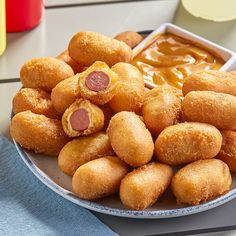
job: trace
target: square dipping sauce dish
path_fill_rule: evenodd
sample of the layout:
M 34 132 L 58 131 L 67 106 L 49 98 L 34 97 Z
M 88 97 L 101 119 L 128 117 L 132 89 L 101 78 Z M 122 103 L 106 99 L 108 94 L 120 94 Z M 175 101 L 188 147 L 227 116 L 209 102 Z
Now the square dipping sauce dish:
M 160 35 L 169 34 L 180 37 L 184 40 L 186 40 L 191 44 L 210 53 L 218 58 L 222 59 L 224 62 L 220 68 L 218 69 L 221 71 L 227 71 L 236 70 L 236 54 L 232 51 L 214 43 L 197 35 L 170 23 L 164 23 L 156 30 L 155 30 L 151 33 L 139 44 L 133 49 L 133 59 L 139 54 L 142 52 L 154 43 Z M 156 84 L 148 79 L 145 79 L 145 83 L 146 87 L 151 89 L 157 86 Z

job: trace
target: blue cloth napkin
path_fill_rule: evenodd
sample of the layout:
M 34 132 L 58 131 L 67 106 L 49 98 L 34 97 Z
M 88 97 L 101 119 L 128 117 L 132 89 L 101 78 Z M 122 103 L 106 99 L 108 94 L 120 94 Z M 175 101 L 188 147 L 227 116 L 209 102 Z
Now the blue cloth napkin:
M 27 168 L 21 159 L 12 143 L 4 137 L 0 135 L 0 235 L 50 235 L 99 235 L 103 236 L 110 235 L 118 235 L 109 228 L 98 219 L 89 211 L 64 199 L 43 185 Z

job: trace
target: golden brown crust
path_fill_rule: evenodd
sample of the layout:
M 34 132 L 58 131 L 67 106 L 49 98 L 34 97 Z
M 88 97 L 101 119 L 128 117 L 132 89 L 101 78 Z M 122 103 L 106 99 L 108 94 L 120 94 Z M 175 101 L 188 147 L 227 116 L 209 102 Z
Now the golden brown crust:
M 89 100 L 95 104 L 98 105 L 103 105 L 111 100 L 114 95 L 114 91 L 117 85 L 118 78 L 117 74 L 112 71 L 104 62 L 97 61 L 85 71 L 79 75 L 79 80 L 78 84 L 80 92 L 82 97 Z M 103 90 L 97 92 L 91 90 L 87 87 L 85 82 L 88 75 L 93 72 L 97 72 L 99 71 L 104 72 L 109 78 L 109 83 L 107 88 Z
M 104 117 L 104 124 L 103 129 L 105 132 L 113 115 L 115 114 L 111 108 L 108 104 L 104 104 L 104 105 L 98 107 L 103 111 Z
M 86 66 L 79 64 L 69 56 L 68 50 L 67 49 L 65 50 L 60 54 L 59 54 L 56 58 L 63 61 L 70 66 L 73 70 L 75 74 L 78 73 L 80 73 L 87 69 L 87 66 Z
M 60 120 L 51 119 L 43 115 L 34 114 L 30 111 L 25 111 L 17 114 L 13 117 L 11 122 L 10 129 L 11 136 L 25 149 L 32 150 L 37 153 L 41 153 L 52 156 L 58 155 L 60 151 L 63 147 L 69 140 L 69 139 L 64 132 Z
M 228 94 L 214 92 L 212 91 L 192 91 L 187 94 L 184 99 L 182 103 L 182 107 L 184 118 L 188 121 L 193 121 L 205 123 L 208 123 L 215 126 L 220 129 L 227 130 L 236 130 L 236 97 Z
M 65 79 L 74 75 L 74 73 L 71 67 L 64 62 L 55 58 L 48 57 L 44 57 L 42 58 L 35 58 L 28 61 L 22 66 L 20 73 L 20 78 L 22 83 L 24 87 L 33 88 L 39 88 L 43 89 L 47 91 L 51 91 L 59 82 Z
M 158 137 L 155 143 L 155 153 L 157 157 L 161 162 L 172 165 L 177 165 L 186 164 L 197 160 L 204 159 L 208 159 L 212 158 L 216 156 L 220 150 L 222 142 L 222 137 L 219 131 L 215 127 L 208 124 L 199 123 L 195 122 L 186 122 L 171 126 L 165 128 Z
M 92 65 L 95 61 L 102 61 L 111 66 L 119 62 L 129 62 L 132 56 L 132 52 L 131 48 L 124 43 L 119 41 L 115 39 L 110 38 L 101 34 L 93 32 L 79 32 L 74 35 L 70 41 L 68 48 L 69 54 L 77 63 L 88 66 Z
M 171 184 L 172 190 L 175 196 L 178 203 L 182 203 L 192 205 L 197 205 L 202 202 L 206 202 L 223 194 L 229 190 L 232 182 L 232 178 L 228 167 L 225 163 L 220 160 L 214 159 L 207 160 L 200 160 L 187 165 L 178 171 L 173 178 Z
M 53 105 L 58 112 L 60 113 L 64 113 L 67 108 L 77 99 L 81 97 L 79 88 L 78 87 L 78 82 L 79 74 L 77 74 L 73 76 L 62 81 L 56 85 L 53 89 L 51 94 L 51 98 Z
M 236 96 L 236 77 L 230 73 L 229 72 L 214 70 L 209 70 L 207 71 L 201 71 L 194 73 L 185 79 L 182 90 L 184 95 L 192 91 L 212 91 L 224 93 L 229 94 Z
M 77 169 L 72 179 L 72 186 L 73 190 L 80 198 L 87 199 L 96 199 L 114 194 L 114 193 L 118 192 L 121 180 L 125 176 L 128 171 L 127 165 L 118 158 L 113 156 L 106 156 L 89 162 L 83 165 Z
M 109 104 L 111 107 L 115 112 L 124 111 L 129 111 L 138 112 L 140 109 L 143 103 L 145 91 L 144 82 L 143 78 L 141 74 L 137 68 L 130 64 L 126 63 L 118 63 L 111 68 L 114 72 L 118 74 L 119 78 L 119 81 L 117 86 L 114 92 L 114 95 Z
M 132 31 L 124 31 L 126 32 L 122 32 L 115 36 L 114 39 L 116 39 L 125 43 L 132 49 L 138 45 L 143 39 L 143 36 L 136 32 Z
M 64 114 L 63 113 L 62 122 L 63 128 L 66 134 L 70 137 L 76 137 L 80 136 L 87 135 L 100 131 L 103 129 L 104 121 L 104 115 L 101 109 L 97 106 L 93 104 L 88 100 L 80 99 L 78 99 L 67 108 Z M 78 131 L 73 129 L 70 122 L 70 118 L 74 111 L 75 112 L 75 111 L 80 108 L 81 108 L 86 109 L 89 115 L 89 124 L 88 128 L 82 131 Z
M 221 149 L 216 158 L 218 158 L 225 162 L 229 167 L 231 171 L 236 172 L 236 132 L 234 131 L 221 131 L 222 137 L 223 139 Z
M 55 118 L 60 119 L 61 116 L 55 109 L 50 98 L 50 94 L 40 89 L 24 88 L 22 88 L 14 97 L 12 103 L 12 107 L 14 114 L 16 114 L 20 112 L 29 110 L 37 114 L 42 114 L 50 118 Z
M 120 190 L 120 198 L 123 204 L 127 207 L 134 210 L 142 210 L 154 204 L 158 199 L 164 192 L 170 184 L 173 173 L 172 169 L 167 165 L 153 162 L 143 166 L 131 172 L 125 176 L 121 183 Z
M 144 122 L 149 130 L 155 135 L 157 135 L 168 126 L 173 125 L 179 122 L 181 115 L 181 101 L 180 97 L 176 95 L 176 94 L 170 86 L 160 86 L 153 89 L 146 93 L 145 97 L 145 101 L 142 108 L 142 115 L 143 113 Z
M 107 131 L 111 144 L 112 148 L 119 158 L 123 160 L 130 165 L 136 167 L 141 166 L 147 163 L 151 160 L 153 154 L 154 146 L 152 138 L 150 132 L 146 129 L 145 125 L 141 120 L 138 115 L 132 112 L 123 111 L 118 113 L 114 115 L 110 121 Z
M 109 139 L 106 133 L 100 132 L 88 136 L 82 137 L 80 137 L 69 142 L 62 148 L 58 157 L 58 164 L 60 169 L 66 174 L 72 176 L 79 167 L 88 162 L 95 159 L 99 158 L 103 156 L 112 155 L 113 151 L 111 147 Z

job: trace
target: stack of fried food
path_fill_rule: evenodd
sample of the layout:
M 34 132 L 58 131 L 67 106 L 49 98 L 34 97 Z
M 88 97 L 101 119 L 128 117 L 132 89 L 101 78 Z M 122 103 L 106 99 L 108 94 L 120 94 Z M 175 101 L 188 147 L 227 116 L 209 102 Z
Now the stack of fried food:
M 159 86 L 150 90 L 146 88 L 142 75 L 137 68 L 130 64 L 132 57 L 131 47 L 135 46 L 142 40 L 141 36 L 134 32 L 125 32 L 112 39 L 100 34 L 92 32 L 79 32 L 71 40 L 67 50 L 55 58 L 36 58 L 25 63 L 21 69 L 20 76 L 23 87 L 15 96 L 13 100 L 13 111 L 15 115 L 11 122 L 10 131 L 13 138 L 24 148 L 35 152 L 58 157 L 58 165 L 63 172 L 72 177 L 72 184 L 73 190 L 80 198 L 92 200 L 108 196 L 119 192 L 122 203 L 128 208 L 138 210 L 144 209 L 154 204 L 170 185 L 178 203 L 194 205 L 207 201 L 225 193 L 229 190 L 232 182 L 230 170 L 236 172 L 236 112 L 236 77 L 234 73 L 217 71 L 202 71 L 193 74 L 186 79 L 183 86 L 183 98 L 179 96 L 179 90 L 167 85 Z M 177 166 L 177 173 L 173 172 L 173 166 Z

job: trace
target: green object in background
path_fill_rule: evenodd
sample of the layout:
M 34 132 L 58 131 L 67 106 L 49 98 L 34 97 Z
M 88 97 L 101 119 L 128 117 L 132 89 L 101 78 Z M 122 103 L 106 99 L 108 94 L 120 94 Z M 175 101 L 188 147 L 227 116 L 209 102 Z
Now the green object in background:
M 6 22 L 5 11 L 6 13 L 5 4 L 5 0 L 0 0 L 0 55 L 2 55 L 6 47 Z
M 211 20 L 219 22 L 227 21 L 231 20 L 236 19 L 236 0 L 182 0 L 183 7 L 191 14 L 196 17 L 199 17 L 204 19 Z

